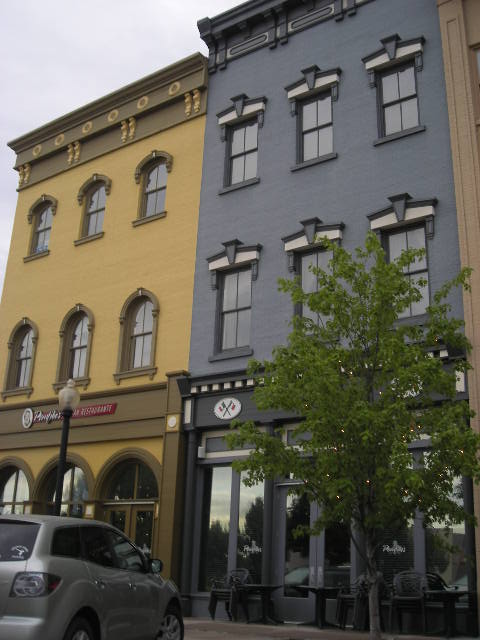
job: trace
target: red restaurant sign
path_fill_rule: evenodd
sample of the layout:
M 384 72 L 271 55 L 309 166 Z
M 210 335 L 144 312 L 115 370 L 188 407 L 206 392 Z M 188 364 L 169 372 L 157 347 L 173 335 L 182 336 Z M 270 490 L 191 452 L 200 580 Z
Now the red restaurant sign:
M 49 423 L 62 420 L 62 414 L 58 409 L 54 409 L 47 411 L 26 409 L 22 417 L 22 421 L 24 428 L 29 428 L 36 423 Z M 111 415 L 115 413 L 117 405 L 117 403 L 104 403 L 106 404 L 92 405 L 77 408 L 72 415 L 72 419 L 76 419 L 87 418 L 105 415 Z

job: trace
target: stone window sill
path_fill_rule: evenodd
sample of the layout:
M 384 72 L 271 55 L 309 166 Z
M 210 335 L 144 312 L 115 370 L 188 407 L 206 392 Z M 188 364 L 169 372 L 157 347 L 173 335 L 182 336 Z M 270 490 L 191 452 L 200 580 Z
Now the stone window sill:
M 249 356 L 253 354 L 253 349 L 250 347 L 241 347 L 223 351 L 215 354 L 209 357 L 208 360 L 209 362 L 213 362 L 225 360 L 232 358 Z
M 24 263 L 25 263 L 38 259 L 42 258 L 49 255 L 50 252 L 47 248 L 47 250 L 40 252 L 32 254 L 23 258 Z
M 132 221 L 132 226 L 136 227 L 159 219 L 164 218 L 165 218 L 167 214 L 166 210 L 161 212 L 154 215 L 142 217 Z
M 84 377 L 80 378 L 74 378 L 75 386 L 82 387 L 86 390 L 91 381 L 89 377 Z M 67 379 L 61 380 L 56 382 L 52 385 L 55 392 L 57 392 L 61 389 L 67 385 Z
M 418 126 L 406 130 L 394 133 L 378 139 L 372 144 L 376 146 L 409 136 L 426 130 L 426 126 Z
M 333 152 L 311 160 L 303 162 L 291 167 L 291 171 L 297 171 L 302 169 L 320 164 L 339 157 L 337 153 Z
M 105 235 L 103 231 L 98 233 L 83 237 L 76 240 L 74 240 L 74 245 L 77 246 L 96 240 L 101 238 Z
M 2 399 L 4 400 L 8 397 L 18 396 L 22 395 L 26 395 L 28 398 L 33 392 L 33 388 L 31 387 L 22 387 L 20 388 L 3 390 L 1 393 Z
M 117 384 L 120 384 L 120 380 L 127 379 L 142 376 L 148 375 L 152 380 L 157 371 L 157 367 L 143 367 L 140 368 L 119 372 L 112 374 Z
M 256 184 L 260 182 L 260 178 L 256 177 L 233 185 L 227 186 L 220 190 L 217 194 L 221 195 Z

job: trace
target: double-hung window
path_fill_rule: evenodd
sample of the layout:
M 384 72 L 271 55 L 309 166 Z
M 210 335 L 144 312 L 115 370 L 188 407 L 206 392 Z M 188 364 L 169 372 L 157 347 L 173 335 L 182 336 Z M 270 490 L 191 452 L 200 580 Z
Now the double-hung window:
M 233 104 L 224 110 L 217 114 L 217 121 L 220 128 L 221 140 L 226 143 L 225 148 L 225 167 L 223 179 L 223 188 L 218 193 L 222 194 L 236 189 L 245 187 L 259 182 L 258 171 L 259 129 L 263 128 L 266 97 L 250 98 L 244 93 L 231 98 Z
M 398 317 L 402 318 L 424 314 L 429 304 L 428 267 L 426 254 L 418 258 L 412 263 L 404 268 L 405 277 L 418 286 L 421 296 L 420 301 L 410 303 L 412 304 Z M 423 225 L 418 227 L 407 228 L 392 232 L 387 235 L 388 251 L 389 260 L 392 261 L 399 257 L 404 250 L 411 249 L 426 249 L 425 228 Z M 418 281 L 426 281 L 420 286 Z
M 329 92 L 301 103 L 301 113 L 300 118 L 301 128 L 300 139 L 301 151 L 301 163 L 319 158 L 333 152 L 333 135 L 331 93 Z
M 381 73 L 379 90 L 382 114 L 382 134 L 386 136 L 417 127 L 419 123 L 418 104 L 415 71 L 413 62 Z
M 42 209 L 37 211 L 35 215 L 35 226 L 31 253 L 36 254 L 45 252 L 48 250 L 53 217 L 52 206 L 49 204 Z
M 299 255 L 302 288 L 305 293 L 316 293 L 318 290 L 318 279 L 313 270 L 318 268 L 327 271 L 329 262 L 332 257 L 331 251 L 321 250 L 316 250 L 308 253 L 304 253 Z M 323 315 L 311 310 L 308 304 L 302 304 L 302 317 L 311 319 L 317 325 L 321 323 Z
M 229 143 L 228 147 L 229 155 L 229 161 L 228 184 L 233 185 L 238 184 L 257 177 L 258 136 L 258 123 L 256 119 L 231 128 L 229 134 Z
M 251 297 L 251 268 L 225 272 L 222 279 L 221 329 L 220 342 L 221 340 L 220 348 L 222 351 L 247 346 L 250 341 Z
M 103 224 L 106 202 L 106 194 L 105 185 L 101 184 L 89 194 L 85 214 L 85 236 L 92 236 L 102 232 L 103 228 Z
M 417 79 L 418 73 L 423 70 L 423 51 L 425 40 L 423 36 L 403 41 L 397 33 L 385 38 L 381 39 L 382 48 L 368 55 L 362 59 L 368 74 L 370 88 L 377 89 L 378 129 L 379 138 L 373 143 L 377 145 L 425 130 L 425 126 L 420 125 Z

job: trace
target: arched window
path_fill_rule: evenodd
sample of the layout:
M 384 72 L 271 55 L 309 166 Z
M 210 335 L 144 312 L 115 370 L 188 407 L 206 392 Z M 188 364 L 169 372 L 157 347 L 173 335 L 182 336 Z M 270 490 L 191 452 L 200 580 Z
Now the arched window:
M 62 516 L 82 517 L 84 510 L 84 501 L 88 499 L 88 488 L 86 476 L 83 470 L 77 466 L 69 464 L 64 474 L 62 495 L 61 512 Z M 47 480 L 46 503 L 47 501 L 46 509 L 47 513 L 53 513 L 55 498 L 57 467 L 50 472 Z
M 152 546 L 155 510 L 158 509 L 159 491 L 157 480 L 151 469 L 145 463 L 130 459 L 119 463 L 112 471 L 105 486 L 104 509 L 106 520 L 127 534 L 145 552 L 150 553 Z
M 164 163 L 159 163 L 148 171 L 145 176 L 144 198 L 143 211 L 143 216 L 146 217 L 162 213 L 165 209 L 165 201 L 167 178 L 167 171 Z
M 56 380 L 53 386 L 56 391 L 63 387 L 70 377 L 86 388 L 90 382 L 89 371 L 90 351 L 94 324 L 93 315 L 84 305 L 78 304 L 66 315 L 60 330 L 60 346 Z
M 84 377 L 86 370 L 86 359 L 88 340 L 88 320 L 86 314 L 80 313 L 73 327 L 69 361 L 69 377 L 75 379 Z
M 29 500 L 29 489 L 27 477 L 22 470 L 12 466 L 0 470 L 0 514 L 16 513 L 20 514 L 24 512 L 24 501 Z
M 32 231 L 28 253 L 26 261 L 30 260 L 33 258 L 48 254 L 53 217 L 56 213 L 57 201 L 55 198 L 43 194 L 31 207 L 28 214 L 28 221 L 32 226 Z
M 31 384 L 32 378 L 34 357 L 37 338 L 37 333 L 36 329 L 29 319 L 25 318 L 14 328 L 7 346 L 9 350 L 5 375 L 4 387 L 2 393 L 2 397 L 27 393 L 29 395 L 32 391 Z
M 85 212 L 85 236 L 91 236 L 100 233 L 103 229 L 103 224 L 106 200 L 106 196 L 105 185 L 102 185 L 92 190 L 88 197 Z
M 123 378 L 147 374 L 152 378 L 157 369 L 154 367 L 158 312 L 158 303 L 153 294 L 142 289 L 138 289 L 136 293 L 126 301 L 120 317 L 120 340 L 117 370 L 114 376 L 117 383 Z
M 130 340 L 130 367 L 133 369 L 148 366 L 151 360 L 153 321 L 153 305 L 151 301 L 147 299 L 141 299 L 132 314 L 133 319 Z
M 165 206 L 167 179 L 167 173 L 171 171 L 173 159 L 168 153 L 160 151 L 153 151 L 141 161 L 137 167 L 135 173 L 135 179 L 141 188 L 139 209 L 137 219 L 133 224 L 140 224 L 147 221 L 166 216 Z
M 106 204 L 106 197 L 110 194 L 112 181 L 106 176 L 98 174 L 93 174 L 81 187 L 77 196 L 78 203 L 83 206 L 82 217 L 80 227 L 79 239 L 74 242 L 75 245 L 82 244 L 86 241 L 98 238 L 103 236 L 103 227 Z

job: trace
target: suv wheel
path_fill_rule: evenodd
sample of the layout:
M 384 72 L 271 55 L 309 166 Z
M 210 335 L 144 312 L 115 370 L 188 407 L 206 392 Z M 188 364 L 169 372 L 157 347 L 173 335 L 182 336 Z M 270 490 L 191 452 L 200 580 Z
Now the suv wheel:
M 64 640 L 95 640 L 95 636 L 91 626 L 88 620 L 82 617 L 76 617 L 70 624 L 65 634 Z
M 184 629 L 182 617 L 180 611 L 177 606 L 169 605 L 165 613 L 162 623 L 160 631 L 157 637 L 157 640 L 183 640 L 184 634 Z

